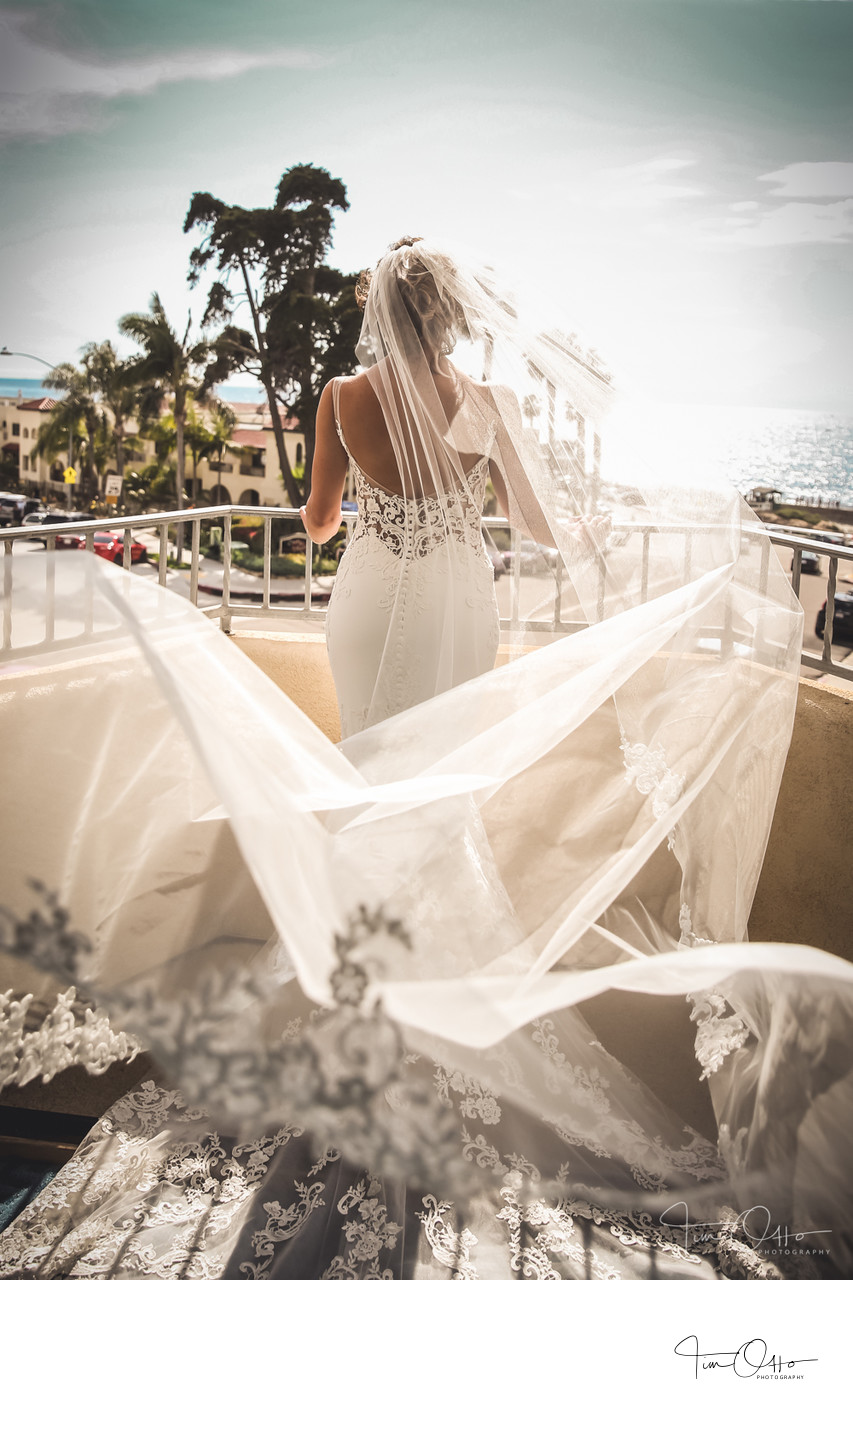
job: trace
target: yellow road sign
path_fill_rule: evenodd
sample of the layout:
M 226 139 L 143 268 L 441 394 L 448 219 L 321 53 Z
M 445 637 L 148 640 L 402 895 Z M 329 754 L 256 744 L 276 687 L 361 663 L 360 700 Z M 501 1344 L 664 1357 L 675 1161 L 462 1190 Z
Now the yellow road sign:
M 70 484 L 76 483 L 77 479 L 77 470 L 73 466 L 69 466 L 64 471 L 63 475 L 65 483 Z

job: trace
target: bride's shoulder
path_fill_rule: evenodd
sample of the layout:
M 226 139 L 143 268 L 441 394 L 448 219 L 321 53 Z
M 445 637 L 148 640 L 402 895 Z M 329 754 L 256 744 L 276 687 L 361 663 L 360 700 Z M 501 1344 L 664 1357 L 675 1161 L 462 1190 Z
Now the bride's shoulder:
M 321 395 L 319 412 L 333 411 L 337 416 L 343 409 L 348 413 L 354 405 L 359 410 L 375 396 L 365 373 L 337 376 L 328 381 Z
M 515 390 L 508 385 L 485 380 L 479 381 L 466 376 L 465 382 L 470 392 L 474 394 L 479 401 L 497 414 L 513 413 L 519 407 L 518 400 Z
M 329 380 L 325 387 L 324 392 L 333 392 L 335 388 L 348 392 L 357 393 L 369 387 L 366 373 L 362 372 L 357 374 L 337 376 Z

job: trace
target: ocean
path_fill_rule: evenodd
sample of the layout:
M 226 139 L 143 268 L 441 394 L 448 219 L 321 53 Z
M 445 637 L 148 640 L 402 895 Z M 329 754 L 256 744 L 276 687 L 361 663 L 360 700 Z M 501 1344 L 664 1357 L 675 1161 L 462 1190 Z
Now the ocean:
M 703 463 L 724 474 L 744 493 L 756 485 L 777 488 L 785 500 L 812 503 L 838 503 L 843 507 L 853 507 L 853 415 L 808 410 L 690 405 L 667 406 L 667 420 Z M 38 379 L 0 378 L 0 395 L 23 394 L 24 398 L 42 397 L 47 392 Z M 222 385 L 219 391 L 224 401 L 252 401 L 262 396 L 262 390 L 244 385 Z

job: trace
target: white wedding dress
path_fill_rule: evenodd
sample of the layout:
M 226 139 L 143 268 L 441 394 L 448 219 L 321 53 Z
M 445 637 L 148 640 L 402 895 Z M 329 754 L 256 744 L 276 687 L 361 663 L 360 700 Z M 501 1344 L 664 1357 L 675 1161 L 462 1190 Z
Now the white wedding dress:
M 745 945 L 744 936 L 794 718 L 802 615 L 765 536 L 735 492 L 661 468 L 641 485 L 631 449 L 608 443 L 613 466 L 588 476 L 564 439 L 521 425 L 521 400 L 537 383 L 547 412 L 600 410 L 607 396 L 557 335 L 517 337 L 514 302 L 500 298 L 492 271 L 473 272 L 420 240 L 380 262 L 371 284 L 360 356 L 381 401 L 406 497 L 381 490 L 355 464 L 359 519 L 337 578 L 327 631 L 345 738 L 335 747 L 210 621 L 177 596 L 80 552 L 7 559 L 0 679 L 0 751 L 31 744 L 40 764 L 14 764 L 4 779 L 8 818 L 0 834 L 0 1084 L 48 1077 L 73 1061 L 97 1072 L 138 1044 L 162 1072 L 115 1103 L 52 1182 L 0 1237 L 0 1275 L 8 1279 L 603 1279 L 834 1278 L 853 1269 L 853 971 L 840 959 L 805 948 Z M 521 529 L 552 534 L 588 624 L 541 645 L 540 613 L 522 614 L 498 666 L 494 583 L 479 529 L 487 476 Z M 641 1022 L 678 1007 L 696 1026 L 695 1064 L 662 1059 L 654 1093 L 610 1051 L 577 1006 L 605 993 L 629 993 Z M 472 382 L 450 426 L 420 340 L 430 327 L 481 343 L 500 385 Z M 772 1230 L 818 1233 L 790 1261 Z M 684 1091 L 709 1093 L 699 1131 L 684 1117 Z M 56 1005 L 41 1025 L 27 1023 L 32 994 Z
M 446 502 L 425 496 L 413 501 L 381 487 L 364 473 L 349 450 L 339 418 L 339 381 L 333 381 L 333 398 L 337 430 L 354 476 L 358 511 L 357 525 L 339 566 L 326 620 L 326 642 L 338 696 L 342 739 L 492 669 L 498 648 L 499 624 L 493 568 L 486 552 L 480 526 L 490 463 L 487 451 L 463 477 L 457 492 Z

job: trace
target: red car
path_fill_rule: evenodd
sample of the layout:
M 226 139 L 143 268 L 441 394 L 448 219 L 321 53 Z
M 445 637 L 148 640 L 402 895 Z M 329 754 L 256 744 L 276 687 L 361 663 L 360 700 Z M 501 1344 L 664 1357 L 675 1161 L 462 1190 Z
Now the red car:
M 94 552 L 101 557 L 119 564 L 123 564 L 124 548 L 122 537 L 112 532 L 95 532 L 93 542 Z M 131 563 L 147 560 L 147 549 L 142 543 L 131 541 Z M 64 536 L 63 546 L 85 548 L 87 542 L 83 536 Z M 57 546 L 59 546 L 59 537 L 57 537 Z

